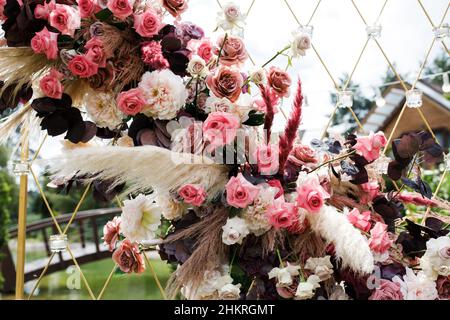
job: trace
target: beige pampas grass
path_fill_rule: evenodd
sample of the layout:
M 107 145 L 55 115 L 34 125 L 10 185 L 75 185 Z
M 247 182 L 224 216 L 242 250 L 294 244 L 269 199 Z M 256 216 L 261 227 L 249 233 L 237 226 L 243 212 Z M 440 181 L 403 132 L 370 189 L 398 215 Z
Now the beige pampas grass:
M 3 120 L 0 124 L 0 144 L 4 144 L 15 130 L 23 123 L 31 111 L 32 109 L 28 103 L 26 106 L 20 107 L 13 113 Z
M 90 175 L 94 178 L 107 179 L 112 179 L 115 185 L 126 182 L 129 187 L 126 192 L 148 191 L 153 188 L 159 192 L 164 193 L 178 190 L 183 185 L 189 183 L 200 184 L 206 188 L 209 197 L 213 197 L 224 188 L 228 172 L 226 166 L 213 163 L 211 159 L 190 154 L 176 153 L 169 150 L 154 146 L 144 146 L 132 148 L 113 146 L 107 147 L 96 147 L 77 149 L 66 153 L 61 157 L 50 159 L 50 171 L 56 175 L 70 175 L 76 172 L 80 175 Z
M 374 259 L 367 242 L 363 235 L 350 223 L 344 215 L 338 212 L 335 208 L 325 205 L 319 213 L 309 213 L 308 218 L 312 229 L 328 242 L 334 244 L 336 256 L 341 260 L 343 267 L 348 267 L 357 273 L 362 274 L 368 274 L 372 273 L 374 266 Z

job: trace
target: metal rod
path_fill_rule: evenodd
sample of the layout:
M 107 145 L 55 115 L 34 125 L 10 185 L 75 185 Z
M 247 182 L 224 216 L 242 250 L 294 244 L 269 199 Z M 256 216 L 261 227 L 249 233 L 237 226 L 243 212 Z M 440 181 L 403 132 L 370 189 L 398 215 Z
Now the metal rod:
M 15 295 L 15 300 L 20 300 L 24 299 L 24 285 L 25 263 L 26 226 L 27 204 L 28 182 L 28 177 L 27 173 L 22 173 L 20 177 L 19 202 L 18 211 L 18 225 L 17 248 L 16 278 Z M 22 128 L 21 158 L 20 156 L 22 162 L 27 162 L 29 153 L 29 133 L 28 122 L 27 119 Z

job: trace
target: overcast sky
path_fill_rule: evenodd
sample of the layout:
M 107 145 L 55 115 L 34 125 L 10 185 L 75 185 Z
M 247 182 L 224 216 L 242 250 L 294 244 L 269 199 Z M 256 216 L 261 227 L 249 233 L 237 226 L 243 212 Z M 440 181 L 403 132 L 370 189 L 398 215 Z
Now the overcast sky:
M 367 37 L 364 24 L 358 15 L 350 0 L 323 0 L 320 5 L 311 23 L 314 28 L 312 41 L 335 79 L 351 71 Z M 415 76 L 434 37 L 431 26 L 416 0 L 389 0 L 379 22 L 382 26 L 380 42 L 390 60 L 395 63 L 400 73 Z M 257 65 L 263 64 L 276 52 L 288 44 L 297 25 L 283 0 L 256 0 L 248 17 L 244 37 L 244 41 L 251 56 Z M 307 130 L 306 139 L 320 136 L 333 106 L 330 102 L 329 95 L 333 90 L 333 84 L 313 51 L 308 50 L 306 57 L 296 60 L 289 72 L 293 78 L 301 77 L 309 105 L 304 110 L 303 129 Z M 365 51 L 360 63 L 352 79 L 360 84 L 369 96 L 373 93 L 371 88 L 381 84 L 380 80 L 386 72 L 388 65 L 376 44 L 371 41 Z M 190 21 L 202 26 L 208 35 L 216 28 L 216 14 L 220 10 L 216 0 L 190 0 L 190 8 L 183 16 L 183 20 Z M 369 24 L 374 22 L 385 0 L 354 0 Z M 306 24 L 318 0 L 288 0 L 301 22 Z M 438 25 L 448 4 L 448 0 L 421 0 L 433 21 Z M 57 152 L 59 143 L 51 142 L 43 151 L 43 156 L 47 157 Z M 441 43 L 436 43 L 431 53 L 430 60 L 443 50 Z M 245 13 L 252 0 L 236 0 Z M 280 57 L 272 63 L 284 69 L 287 61 L 285 57 Z M 280 113 L 276 117 L 276 128 L 282 128 L 284 120 Z M 284 110 L 289 111 L 291 102 L 287 99 L 283 105 Z M 217 32 L 211 36 L 215 38 L 221 32 Z M 448 13 L 445 22 L 449 22 Z M 228 1 L 221 0 L 222 5 Z

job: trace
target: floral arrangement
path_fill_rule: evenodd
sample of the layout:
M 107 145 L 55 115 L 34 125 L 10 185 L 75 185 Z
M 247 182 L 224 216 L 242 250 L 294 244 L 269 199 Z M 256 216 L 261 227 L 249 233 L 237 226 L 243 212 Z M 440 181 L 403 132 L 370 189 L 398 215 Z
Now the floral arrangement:
M 182 21 L 180 16 L 188 8 L 187 0 L 140 1 L 126 0 L 0 0 L 0 11 L 7 47 L 0 48 L 1 110 L 16 109 L 0 129 L 3 139 L 29 116 L 37 116 L 42 129 L 52 136 L 63 135 L 73 146 L 50 166 L 56 177 L 52 184 L 68 189 L 76 181 L 91 182 L 96 195 L 103 200 L 112 201 L 119 193 L 128 198 L 123 201 L 122 213 L 104 226 L 104 242 L 123 273 L 142 273 L 145 269 L 142 251 L 156 246 L 161 257 L 176 268 L 167 286 L 168 297 L 176 297 L 179 291 L 186 299 L 370 299 L 375 300 L 448 299 L 450 294 L 450 239 L 448 235 L 448 218 L 430 213 L 426 208 L 433 207 L 449 210 L 450 204 L 431 195 L 430 187 L 421 178 L 422 168 L 439 164 L 443 158 L 443 150 L 428 132 L 406 134 L 392 142 L 393 159 L 384 156 L 388 141 L 382 132 L 332 137 L 303 144 L 297 134 L 302 118 L 302 87 L 299 79 L 293 94 L 292 79 L 285 71 L 274 66 L 248 71 L 244 68 L 248 55 L 241 36 L 246 17 L 235 4 L 224 5 L 218 17 L 218 29 L 225 31 L 213 41 L 195 24 Z M 273 122 L 282 100 L 292 94 L 295 98 L 284 131 L 274 133 Z M 304 56 L 311 43 L 308 35 L 295 31 L 291 44 L 282 53 L 290 49 L 290 58 Z M 415 204 L 423 215 L 422 222 L 405 217 L 404 204 Z M 109 142 L 109 146 L 94 146 L 89 143 L 94 138 Z

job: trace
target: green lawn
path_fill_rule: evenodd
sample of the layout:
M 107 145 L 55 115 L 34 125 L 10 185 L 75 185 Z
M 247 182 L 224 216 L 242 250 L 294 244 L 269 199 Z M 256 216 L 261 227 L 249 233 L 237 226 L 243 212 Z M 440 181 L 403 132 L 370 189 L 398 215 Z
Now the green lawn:
M 113 275 L 112 279 L 103 296 L 103 299 L 144 299 L 148 300 L 153 299 L 163 299 L 151 272 L 148 266 L 146 270 L 143 274 L 122 274 L 117 272 Z M 90 299 L 89 293 L 81 280 L 81 289 L 69 289 L 66 282 L 70 282 L 71 276 L 68 272 L 64 271 L 45 276 L 39 287 L 39 294 L 34 297 L 34 299 L 70 299 L 74 300 L 83 299 Z M 113 267 L 113 261 L 109 259 L 106 259 L 80 266 L 95 296 L 99 294 L 105 282 Z M 156 260 L 151 260 L 160 281 L 164 287 L 170 275 L 171 271 L 169 265 L 162 261 Z

